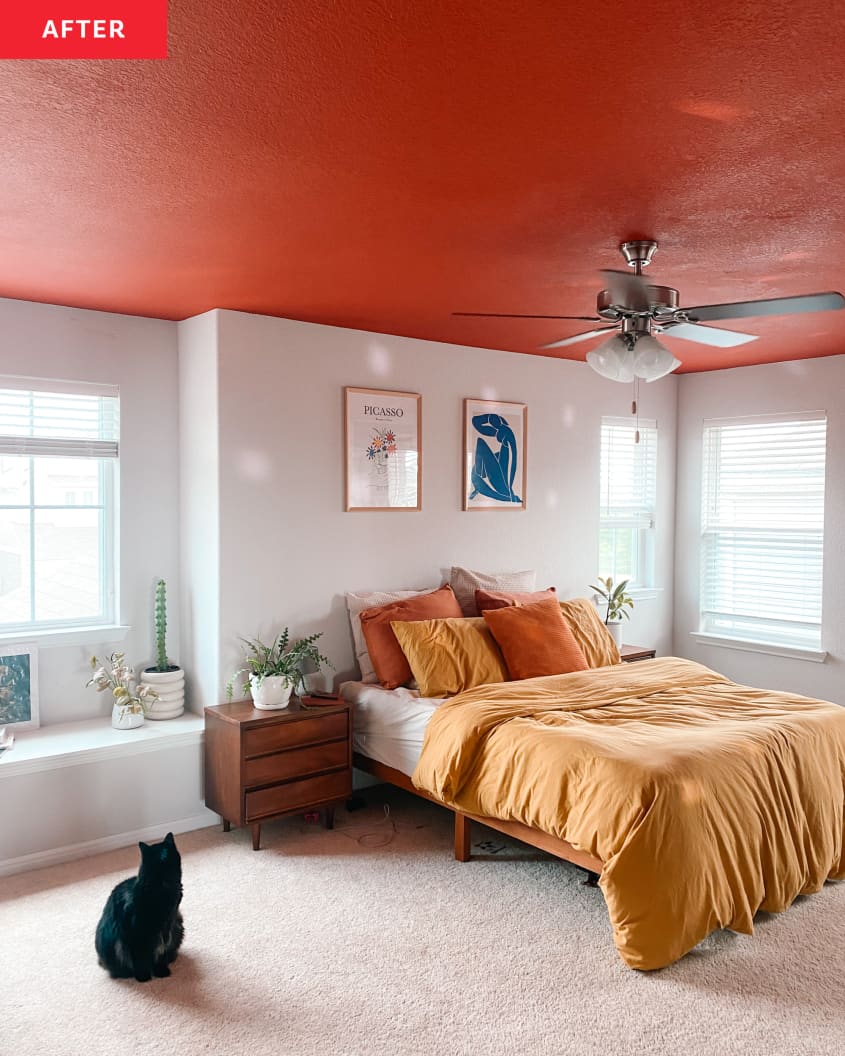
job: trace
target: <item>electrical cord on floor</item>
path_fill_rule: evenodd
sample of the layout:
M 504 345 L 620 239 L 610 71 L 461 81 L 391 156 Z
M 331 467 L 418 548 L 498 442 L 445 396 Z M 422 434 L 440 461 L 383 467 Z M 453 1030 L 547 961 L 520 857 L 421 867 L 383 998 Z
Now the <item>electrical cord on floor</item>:
M 353 840 L 360 846 L 370 848 L 377 848 L 387 846 L 404 830 L 425 828 L 425 825 L 409 825 L 398 823 L 391 814 L 389 804 L 383 804 L 384 816 L 380 820 L 367 823 L 359 823 L 351 825 L 336 825 L 333 830 Z M 387 826 L 380 831 L 371 831 L 374 827 Z M 361 833 L 362 829 L 368 830 Z

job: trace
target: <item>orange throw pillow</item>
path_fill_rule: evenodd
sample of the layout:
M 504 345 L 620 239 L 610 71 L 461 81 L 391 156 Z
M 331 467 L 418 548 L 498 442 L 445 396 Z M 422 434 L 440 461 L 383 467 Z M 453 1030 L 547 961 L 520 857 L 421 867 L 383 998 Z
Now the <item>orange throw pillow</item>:
M 475 593 L 475 600 L 479 613 L 511 606 L 533 604 L 545 600 L 555 600 L 556 592 L 553 586 L 544 591 L 528 592 L 512 592 L 477 589 Z
M 425 620 L 447 618 L 460 618 L 463 614 L 451 587 L 447 584 L 431 593 L 420 595 L 362 611 L 360 615 L 361 625 L 369 655 L 380 683 L 387 689 L 394 689 L 410 681 L 413 676 L 408 662 L 391 626 L 392 621 L 414 622 Z
M 482 614 L 503 655 L 512 679 L 517 680 L 549 675 L 561 674 L 588 669 L 587 661 L 562 613 L 557 600 L 546 600 L 534 604 L 523 606 L 511 606 L 491 611 L 486 611 Z

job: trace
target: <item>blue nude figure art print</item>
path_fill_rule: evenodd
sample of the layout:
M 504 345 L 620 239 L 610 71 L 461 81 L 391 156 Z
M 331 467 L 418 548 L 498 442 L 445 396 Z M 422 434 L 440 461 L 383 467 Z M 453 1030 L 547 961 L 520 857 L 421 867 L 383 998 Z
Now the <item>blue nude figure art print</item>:
M 467 401 L 467 481 L 466 508 L 495 508 L 499 506 L 523 507 L 523 436 L 524 408 L 519 404 L 515 413 L 506 417 L 501 408 L 480 413 L 471 413 L 479 406 L 485 406 L 481 401 Z

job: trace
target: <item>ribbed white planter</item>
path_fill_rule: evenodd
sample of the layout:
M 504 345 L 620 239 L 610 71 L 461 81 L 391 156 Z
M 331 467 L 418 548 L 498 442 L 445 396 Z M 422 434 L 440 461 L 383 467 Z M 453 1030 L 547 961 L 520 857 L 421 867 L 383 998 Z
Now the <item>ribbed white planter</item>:
M 250 690 L 255 708 L 264 710 L 281 709 L 287 707 L 292 693 L 293 683 L 285 676 L 266 676 L 259 678 L 255 676 L 250 676 Z
M 177 717 L 184 712 L 184 670 L 178 667 L 167 671 L 159 671 L 154 668 L 144 669 L 141 674 L 140 685 L 149 685 L 158 695 L 158 699 L 147 706 L 146 718 L 153 720 L 163 720 Z

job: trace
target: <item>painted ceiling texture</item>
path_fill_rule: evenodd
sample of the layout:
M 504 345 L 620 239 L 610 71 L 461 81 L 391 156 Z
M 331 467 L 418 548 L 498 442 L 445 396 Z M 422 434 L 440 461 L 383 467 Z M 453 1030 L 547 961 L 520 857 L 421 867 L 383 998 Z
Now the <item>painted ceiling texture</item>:
M 660 243 L 647 280 L 677 288 L 686 306 L 845 289 L 845 80 L 841 67 L 845 14 L 827 0 L 601 2 L 396 0 L 172 0 L 167 61 L 3 61 L 0 71 L 0 296 L 174 319 L 221 307 L 406 336 L 531 353 L 544 344 L 591 327 L 578 321 L 455 318 L 453 311 L 592 316 L 602 283 L 596 269 L 627 267 L 616 249 L 623 239 L 652 238 Z M 688 371 L 845 353 L 845 311 L 717 323 L 761 337 L 738 348 L 713 348 L 664 337 Z M 601 339 L 543 353 L 582 360 Z

